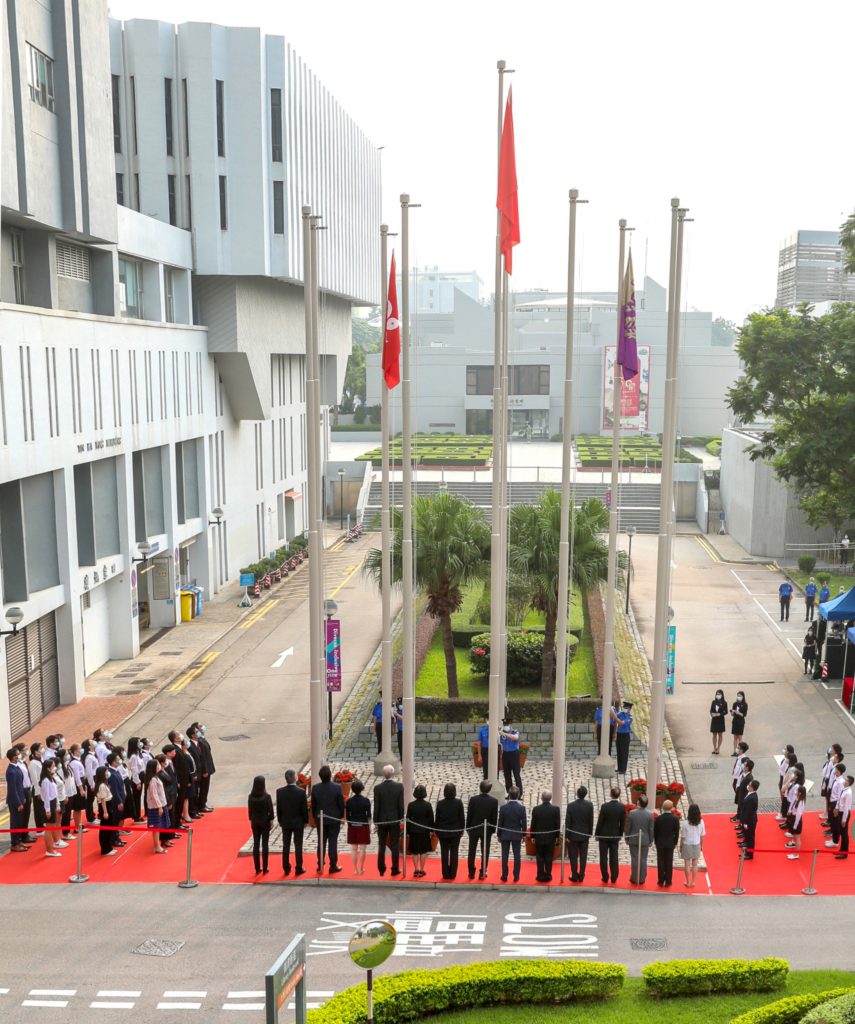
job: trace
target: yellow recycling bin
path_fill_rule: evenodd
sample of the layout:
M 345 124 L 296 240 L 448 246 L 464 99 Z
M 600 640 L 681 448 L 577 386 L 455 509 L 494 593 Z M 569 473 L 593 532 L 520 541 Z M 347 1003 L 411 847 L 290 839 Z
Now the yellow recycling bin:
M 194 593 L 186 591 L 181 591 L 180 597 L 181 607 L 181 618 L 182 622 L 189 622 L 193 617 L 195 600 L 197 600 Z

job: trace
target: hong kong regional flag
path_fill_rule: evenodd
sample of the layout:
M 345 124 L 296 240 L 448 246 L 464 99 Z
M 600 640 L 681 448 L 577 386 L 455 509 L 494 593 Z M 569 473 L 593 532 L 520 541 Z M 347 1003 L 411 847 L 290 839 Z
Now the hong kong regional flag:
M 391 390 L 400 383 L 400 368 L 399 363 L 401 348 L 401 340 L 400 323 L 398 317 L 398 306 L 396 282 L 396 271 L 395 256 L 393 251 L 391 260 L 382 361 L 385 380 L 387 388 Z

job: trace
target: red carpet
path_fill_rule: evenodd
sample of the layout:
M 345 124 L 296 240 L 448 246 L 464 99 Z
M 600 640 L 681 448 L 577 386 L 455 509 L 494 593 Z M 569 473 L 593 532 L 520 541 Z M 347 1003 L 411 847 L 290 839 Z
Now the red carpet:
M 785 839 L 771 815 L 763 815 L 758 831 L 756 859 L 745 864 L 742 885 L 748 895 L 796 895 L 808 884 L 813 848 L 821 849 L 813 885 L 821 895 L 855 895 L 855 859 L 837 862 L 826 850 L 816 811 L 806 816 L 800 860 L 786 860 Z M 203 884 L 240 884 L 284 881 L 280 855 L 271 855 L 269 875 L 256 875 L 251 857 L 237 856 L 249 833 L 245 808 L 220 808 L 195 824 L 191 878 Z M 83 836 L 83 871 L 92 882 L 177 883 L 186 876 L 187 832 L 165 856 L 154 855 L 149 836 L 140 832 L 124 837 L 129 844 L 113 857 L 101 857 L 95 830 Z M 675 860 L 673 893 L 692 895 L 727 895 L 736 881 L 739 853 L 727 814 L 706 816 L 705 854 L 708 878 L 700 873 L 694 890 L 685 889 L 681 860 Z M 77 871 L 77 842 L 70 842 L 60 858 L 46 858 L 41 840 L 26 854 L 5 854 L 0 860 L 0 884 L 68 883 L 68 878 Z M 465 857 L 461 859 L 456 883 L 442 881 L 438 856 L 428 858 L 425 879 L 413 879 L 410 861 L 407 880 L 399 876 L 395 881 L 417 886 L 423 883 L 481 885 L 500 884 L 501 866 L 494 843 L 486 882 L 469 882 Z M 355 878 L 348 846 L 341 844 L 339 863 L 343 870 L 332 877 L 336 884 L 382 883 L 376 869 L 376 854 L 368 853 L 364 877 Z M 658 892 L 653 854 L 644 887 L 630 886 L 628 865 L 622 865 L 616 888 Z M 592 842 L 584 889 L 602 889 L 596 846 Z M 295 881 L 293 871 L 287 880 L 291 885 L 317 881 L 316 854 L 308 852 L 304 861 L 308 872 Z M 535 880 L 535 862 L 524 860 L 519 884 L 548 888 Z M 565 889 L 583 888 L 569 882 L 569 867 L 565 867 Z M 553 888 L 559 884 L 560 863 L 555 861 Z M 387 869 L 385 881 L 392 881 Z

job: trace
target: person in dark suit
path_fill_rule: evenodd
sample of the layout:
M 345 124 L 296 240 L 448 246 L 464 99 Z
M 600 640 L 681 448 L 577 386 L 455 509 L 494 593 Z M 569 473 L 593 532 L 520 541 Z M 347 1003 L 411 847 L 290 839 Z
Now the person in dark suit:
M 374 786 L 374 823 L 378 839 L 378 858 L 377 863 L 379 875 L 384 876 L 386 869 L 386 847 L 388 843 L 391 854 L 391 876 L 400 875 L 399 862 L 399 840 L 401 825 L 404 815 L 404 789 L 401 783 L 394 781 L 394 768 L 390 764 L 383 767 L 384 781 Z
M 444 788 L 443 798 L 438 801 L 435 812 L 435 826 L 440 846 L 442 878 L 451 881 L 457 877 L 459 844 L 465 829 L 465 813 L 463 803 L 457 796 L 456 786 L 452 783 L 447 783 Z
M 192 727 L 195 732 L 195 740 L 199 753 L 200 762 L 197 766 L 198 770 L 198 809 L 200 813 L 209 813 L 214 809 L 208 805 L 208 799 L 211 782 L 211 778 L 216 771 L 210 743 L 206 737 L 206 724 L 196 722 Z
M 107 783 L 111 791 L 112 797 L 108 805 L 109 817 L 109 824 L 115 829 L 111 834 L 113 838 L 113 846 L 123 847 L 127 844 L 122 838 L 118 829 L 124 819 L 124 803 L 126 799 L 124 780 L 118 770 L 119 764 L 119 757 L 118 753 L 110 752 L 106 762 L 108 770 Z
M 174 769 L 175 747 L 171 744 L 166 744 L 157 758 L 161 763 L 161 772 L 158 777 L 163 785 L 167 808 L 166 819 L 173 831 L 163 832 L 160 835 L 161 844 L 171 845 L 181 834 L 177 830 L 177 824 L 175 816 L 175 804 L 177 796 L 177 777 Z
M 175 730 L 168 733 L 169 739 L 175 750 L 175 755 L 173 766 L 176 775 L 178 788 L 175 805 L 175 813 L 176 827 L 184 829 L 190 817 L 184 818 L 187 810 L 187 802 L 191 785 L 191 778 L 195 765 L 192 758 L 184 749 L 184 736 Z
M 295 866 L 295 876 L 299 876 L 306 872 L 303 866 L 303 840 L 304 830 L 309 821 L 307 796 L 305 790 L 296 785 L 296 773 L 290 769 L 285 772 L 286 785 L 276 790 L 276 816 L 282 832 L 282 862 L 283 872 L 286 876 L 290 874 L 291 868 L 290 856 L 292 839 L 294 844 Z
M 502 870 L 501 881 L 507 882 L 509 854 L 513 849 L 513 878 L 515 882 L 519 880 L 521 864 L 521 843 L 526 831 L 526 809 L 519 800 L 520 792 L 516 787 L 511 787 L 508 792 L 507 801 L 500 809 L 498 814 L 497 833 L 501 846 Z
M 319 834 L 318 863 L 318 873 L 323 872 L 325 855 L 329 861 L 329 874 L 339 873 L 342 869 L 338 865 L 338 852 L 337 845 L 341 824 L 345 816 L 343 793 L 340 785 L 331 781 L 332 773 L 328 765 L 323 765 L 319 772 L 320 782 L 314 785 L 311 792 L 312 808 Z M 321 827 L 321 814 L 324 815 L 323 827 Z
M 599 842 L 600 852 L 600 870 L 603 883 L 608 884 L 610 876 L 612 884 L 617 881 L 619 874 L 619 852 L 620 840 L 624 832 L 627 813 L 624 805 L 620 800 L 620 788 L 612 787 L 610 791 L 610 800 L 601 805 L 594 834 Z
M 580 786 L 576 792 L 577 799 L 568 804 L 565 817 L 565 840 L 568 844 L 572 882 L 583 882 L 587 866 L 589 838 L 593 835 L 594 821 L 594 811 L 592 802 L 586 798 L 588 792 L 586 786 Z
M 743 801 L 749 790 L 750 783 L 753 779 L 753 771 L 754 763 L 752 759 L 743 757 L 742 761 L 743 765 L 743 771 L 735 792 L 736 816 L 741 823 L 741 806 Z
M 536 880 L 542 882 L 551 882 L 555 843 L 560 833 L 560 809 L 552 803 L 552 792 L 545 790 L 541 793 L 541 803 L 532 810 L 530 827 L 536 853 L 537 874 Z
M 754 855 L 755 837 L 758 815 L 759 799 L 757 795 L 760 783 L 756 780 L 752 779 L 748 786 L 748 791 L 744 798 L 740 807 L 740 819 L 743 829 L 743 841 L 738 845 L 745 850 L 745 860 L 752 860 Z
M 481 780 L 479 793 L 470 798 L 466 816 L 466 829 L 469 837 L 468 856 L 468 875 L 470 880 L 475 878 L 475 863 L 478 844 L 481 843 L 481 861 L 480 878 L 485 879 L 489 857 L 489 852 L 492 836 L 496 829 L 499 809 L 498 800 L 489 794 L 493 784 L 488 780 Z
M 251 791 L 248 797 L 248 815 L 252 830 L 253 842 L 253 860 L 256 874 L 262 873 L 267 874 L 269 870 L 268 866 L 269 848 L 269 836 L 274 814 L 273 804 L 270 795 L 266 790 L 265 777 L 260 775 L 255 777 Z
M 649 847 L 654 843 L 654 821 L 653 816 L 647 808 L 648 800 L 646 794 L 641 794 L 638 799 L 638 805 L 628 815 L 625 839 L 629 847 L 631 862 L 630 883 L 640 885 L 644 885 L 647 873 Z
M 674 850 L 676 849 L 680 835 L 680 821 L 673 813 L 673 802 L 666 800 L 663 804 L 659 816 L 655 819 L 653 832 L 657 855 L 657 886 L 670 887 L 672 883 Z
M 413 792 L 414 800 L 408 804 L 406 813 L 407 821 L 407 833 L 408 851 L 413 857 L 414 866 L 413 877 L 425 877 L 425 860 L 432 847 L 431 836 L 435 824 L 433 808 L 427 800 L 427 789 L 422 785 L 417 785 Z
M 22 774 L 18 767 L 19 762 L 17 749 L 11 748 L 7 752 L 8 765 L 5 772 L 6 784 L 6 801 L 9 811 L 10 820 L 9 825 L 12 830 L 25 828 L 27 824 L 24 819 L 25 800 Z M 10 836 L 11 846 L 11 852 L 27 852 L 30 847 L 24 842 L 23 833 L 13 831 Z

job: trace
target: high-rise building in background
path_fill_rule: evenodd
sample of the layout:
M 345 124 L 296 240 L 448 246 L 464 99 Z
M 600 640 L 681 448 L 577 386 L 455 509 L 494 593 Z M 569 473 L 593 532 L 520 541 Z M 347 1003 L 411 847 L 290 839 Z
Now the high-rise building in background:
M 301 205 L 308 203 L 325 219 L 320 241 L 322 404 L 333 405 L 339 396 L 351 343 L 351 305 L 377 303 L 376 233 L 379 220 L 379 152 L 284 40 L 253 29 L 146 21 L 108 22 L 106 4 L 54 5 L 51 12 L 36 0 L 17 0 L 2 57 L 2 126 L 0 168 L 0 620 L 11 605 L 24 611 L 20 630 L 0 643 L 0 749 L 57 704 L 79 700 L 86 676 L 110 659 L 135 657 L 147 635 L 180 622 L 179 589 L 196 582 L 207 598 L 246 565 L 303 531 L 306 478 L 305 346 L 302 277 Z
M 779 251 L 777 285 L 775 307 L 792 307 L 805 302 L 813 303 L 855 301 L 855 276 L 844 272 L 844 251 L 840 243 L 840 231 L 822 231 L 798 230 L 785 238 Z

